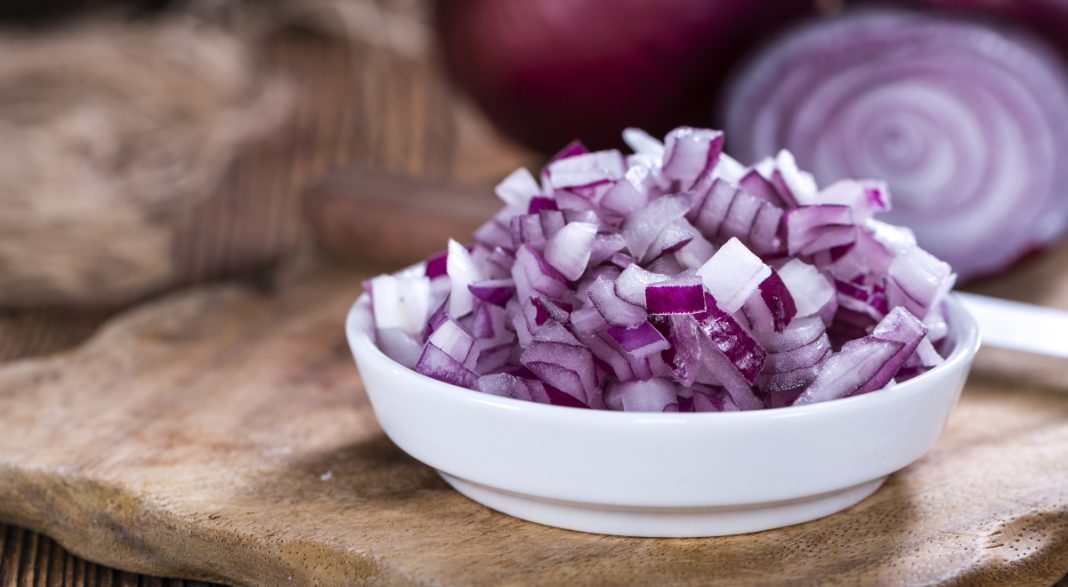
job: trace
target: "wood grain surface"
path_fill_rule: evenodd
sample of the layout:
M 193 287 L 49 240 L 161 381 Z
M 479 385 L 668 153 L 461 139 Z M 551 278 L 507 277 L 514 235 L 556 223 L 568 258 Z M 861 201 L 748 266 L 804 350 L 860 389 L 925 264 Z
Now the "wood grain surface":
M 364 274 L 314 264 L 283 279 L 274 294 L 225 285 L 179 294 L 119 316 L 77 351 L 48 358 L 16 362 L 0 369 L 0 500 L 0 519 L 49 533 L 76 554 L 134 571 L 248 585 L 297 584 L 604 584 L 672 582 L 683 584 L 772 584 L 787 582 L 832 584 L 925 583 L 1051 585 L 1068 570 L 1068 395 L 1025 386 L 1010 388 L 977 376 L 971 380 L 941 442 L 924 458 L 893 477 L 873 497 L 842 513 L 810 524 L 747 536 L 680 540 L 628 539 L 589 535 L 537 526 L 493 512 L 454 493 L 428 468 L 409 458 L 381 435 L 343 341 L 342 320 Z

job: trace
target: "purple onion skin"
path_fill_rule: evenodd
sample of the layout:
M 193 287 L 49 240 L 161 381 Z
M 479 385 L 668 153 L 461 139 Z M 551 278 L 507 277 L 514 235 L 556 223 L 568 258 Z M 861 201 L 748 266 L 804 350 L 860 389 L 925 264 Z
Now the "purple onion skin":
M 997 273 L 1033 251 L 1052 245 L 1068 232 L 1068 168 L 1061 159 L 1068 150 L 1068 67 L 1044 44 L 1032 37 L 974 22 L 916 13 L 861 10 L 798 29 L 763 50 L 737 77 L 722 109 L 728 138 L 727 148 L 746 164 L 780 148 L 793 150 L 801 167 L 812 171 L 822 186 L 846 177 L 877 177 L 889 183 L 894 208 L 880 219 L 913 228 L 922 247 L 953 265 L 963 281 Z
M 593 149 L 617 145 L 621 129 L 636 125 L 658 135 L 680 124 L 707 126 L 709 108 L 731 66 L 770 35 L 813 12 L 816 3 L 806 0 L 438 0 L 435 4 L 434 23 L 447 72 L 466 91 L 497 126 L 514 139 L 548 154 L 578 135 Z

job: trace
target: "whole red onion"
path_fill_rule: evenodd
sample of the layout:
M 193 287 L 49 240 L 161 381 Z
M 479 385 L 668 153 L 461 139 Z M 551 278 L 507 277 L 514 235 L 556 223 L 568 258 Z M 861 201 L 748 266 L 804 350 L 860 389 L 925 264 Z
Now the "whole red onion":
M 815 11 L 813 0 L 442 0 L 436 3 L 435 22 L 447 72 L 506 134 L 528 145 L 548 152 L 578 136 L 594 147 L 617 143 L 621 129 L 637 125 L 657 133 L 681 123 L 708 124 L 712 102 L 727 70 L 755 44 L 784 25 Z

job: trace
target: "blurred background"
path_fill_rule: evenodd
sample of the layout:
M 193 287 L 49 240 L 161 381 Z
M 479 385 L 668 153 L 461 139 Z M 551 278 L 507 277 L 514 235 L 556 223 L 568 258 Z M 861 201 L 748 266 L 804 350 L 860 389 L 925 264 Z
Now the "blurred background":
M 371 271 L 391 269 L 438 250 L 448 235 L 466 235 L 497 206 L 490 187 L 519 165 L 535 168 L 575 137 L 594 149 L 620 146 L 620 130 L 635 125 L 658 135 L 679 124 L 725 129 L 727 151 L 748 166 L 786 147 L 823 185 L 846 176 L 887 179 L 895 200 L 888 220 L 913 227 L 923 245 L 955 266 L 967 287 L 985 293 L 1068 309 L 1068 79 L 1068 0 L 902 0 L 878 3 L 835 0 L 216 0 L 17 0 L 0 3 L 0 359 L 9 360 L 71 347 L 117 311 L 170 290 L 224 278 L 246 279 L 268 289 L 275 268 L 318 249 Z
M 0 118 L 5 144 L 0 161 L 0 304 L 6 307 L 91 307 L 103 312 L 181 285 L 237 275 L 261 275 L 314 239 L 342 256 L 385 266 L 421 258 L 493 208 L 487 187 L 521 164 L 534 167 L 575 137 L 594 149 L 620 146 L 620 130 L 636 125 L 658 135 L 679 124 L 723 128 L 727 151 L 748 165 L 787 147 L 824 184 L 846 177 L 887 179 L 895 204 L 887 220 L 913 227 L 924 246 L 952 263 L 966 283 L 998 276 L 1056 246 L 1068 228 L 1068 166 L 1060 164 L 1068 149 L 1068 6 L 1064 0 L 901 0 L 896 2 L 633 0 L 275 0 L 261 3 L 232 0 L 26 0 L 4 3 L 0 11 Z M 430 217 L 428 231 L 411 229 Z

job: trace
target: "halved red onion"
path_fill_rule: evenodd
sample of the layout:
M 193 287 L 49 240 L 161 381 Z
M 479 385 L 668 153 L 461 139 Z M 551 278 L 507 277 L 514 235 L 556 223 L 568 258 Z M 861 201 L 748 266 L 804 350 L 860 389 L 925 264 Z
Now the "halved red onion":
M 723 116 L 731 146 L 743 161 L 753 161 L 780 147 L 794 150 L 801 164 L 823 182 L 855 177 L 885 178 L 895 196 L 895 206 L 884 218 L 913 228 L 923 246 L 947 261 L 965 278 L 998 271 L 1034 248 L 1048 245 L 1068 232 L 1068 168 L 1059 160 L 1068 149 L 1068 78 L 1064 63 L 1033 38 L 979 23 L 908 13 L 867 11 L 826 19 L 802 28 L 767 48 L 738 75 Z

